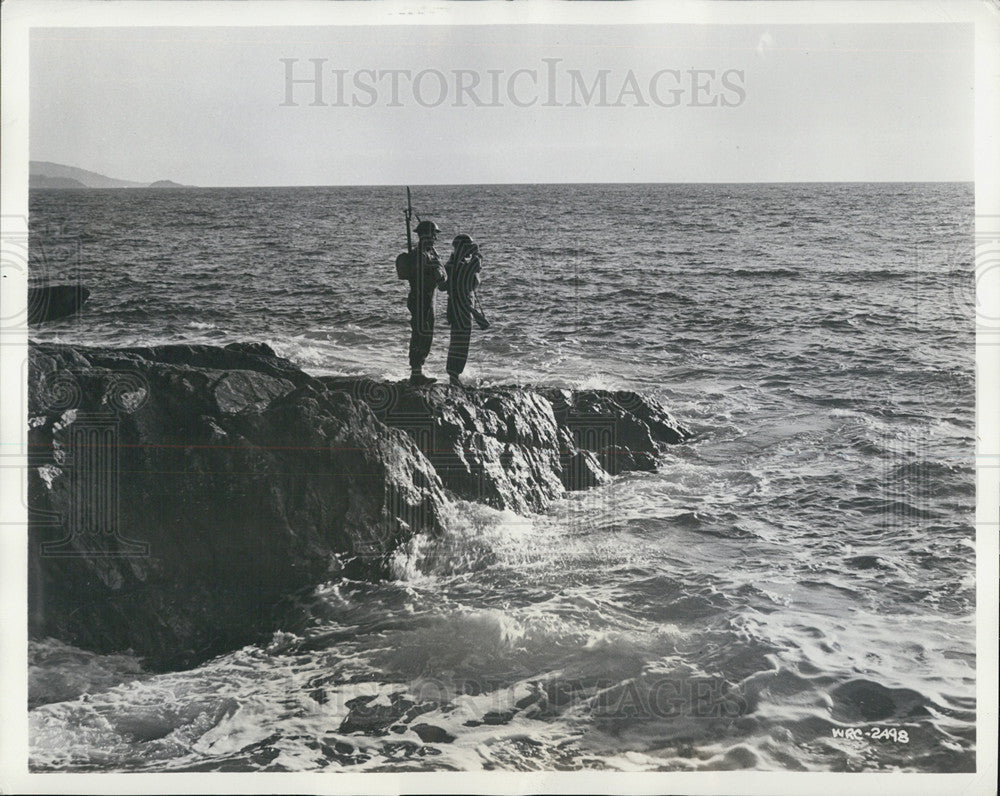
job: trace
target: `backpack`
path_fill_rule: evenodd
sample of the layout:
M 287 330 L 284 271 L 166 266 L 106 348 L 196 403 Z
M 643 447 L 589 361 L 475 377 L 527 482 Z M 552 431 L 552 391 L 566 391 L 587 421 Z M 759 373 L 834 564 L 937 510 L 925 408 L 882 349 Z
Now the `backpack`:
M 411 256 L 409 252 L 403 252 L 397 256 L 395 263 L 397 276 L 401 280 L 407 280 L 410 278 L 411 270 Z

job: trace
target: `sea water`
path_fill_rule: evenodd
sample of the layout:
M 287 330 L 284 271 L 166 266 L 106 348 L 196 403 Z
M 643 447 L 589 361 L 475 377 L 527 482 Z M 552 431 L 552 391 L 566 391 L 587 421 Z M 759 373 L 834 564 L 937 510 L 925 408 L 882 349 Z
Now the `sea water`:
M 35 770 L 174 770 L 723 769 L 972 771 L 975 763 L 973 186 L 969 184 L 441 185 L 414 188 L 416 211 L 442 226 L 441 253 L 459 231 L 479 241 L 485 262 L 482 302 L 494 325 L 473 335 L 467 379 L 473 385 L 516 383 L 638 390 L 655 396 L 697 435 L 666 453 L 658 473 L 631 474 L 561 500 L 542 516 L 521 516 L 455 500 L 445 540 L 418 540 L 399 551 L 387 582 L 326 582 L 268 645 L 245 647 L 185 672 L 150 673 L 130 654 L 99 656 L 50 640 L 31 643 L 31 762 Z M 32 331 L 37 340 L 110 346 L 262 340 L 309 372 L 400 378 L 407 375 L 405 285 L 395 279 L 393 259 L 405 246 L 403 189 L 384 187 L 38 191 L 31 194 L 31 274 L 34 281 L 80 281 L 92 291 L 83 313 Z M 452 740 L 425 743 L 406 725 L 381 735 L 339 730 L 355 699 L 365 696 L 370 709 L 406 701 Z M 425 371 L 443 378 L 447 328 L 441 324 Z

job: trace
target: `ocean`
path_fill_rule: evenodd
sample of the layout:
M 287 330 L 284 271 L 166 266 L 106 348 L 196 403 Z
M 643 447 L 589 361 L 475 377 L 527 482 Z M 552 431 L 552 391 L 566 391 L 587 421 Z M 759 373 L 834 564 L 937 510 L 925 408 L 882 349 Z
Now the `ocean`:
M 665 453 L 659 472 L 625 474 L 596 489 L 570 494 L 542 515 L 522 516 L 455 499 L 445 540 L 418 540 L 398 552 L 390 581 L 321 583 L 296 620 L 264 646 L 247 646 L 187 671 L 152 673 L 130 654 L 97 655 L 51 640 L 31 642 L 30 755 L 34 771 L 542 770 L 546 769 L 874 771 L 954 772 L 975 770 L 975 562 L 973 186 L 969 184 L 840 184 L 414 186 L 414 209 L 442 226 L 441 252 L 459 231 L 475 237 L 485 258 L 481 299 L 493 326 L 473 333 L 467 380 L 473 385 L 520 383 L 635 390 L 657 396 L 696 438 Z M 311 373 L 407 376 L 405 284 L 395 279 L 394 258 L 405 246 L 402 187 L 32 191 L 30 264 L 33 281 L 80 281 L 92 291 L 83 313 L 33 330 L 33 339 L 109 346 L 261 340 Z M 369 706 L 409 706 L 445 736 L 427 743 L 408 728 L 370 735 L 341 725 L 358 697 L 375 697 Z M 447 339 L 439 298 L 439 331 L 425 372 L 443 378 Z

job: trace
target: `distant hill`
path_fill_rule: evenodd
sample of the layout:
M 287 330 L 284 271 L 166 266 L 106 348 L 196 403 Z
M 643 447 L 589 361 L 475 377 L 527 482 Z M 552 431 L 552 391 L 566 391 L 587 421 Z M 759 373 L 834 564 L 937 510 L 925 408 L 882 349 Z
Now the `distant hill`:
M 67 177 L 48 177 L 44 175 L 32 173 L 29 178 L 29 188 L 35 188 L 80 189 L 88 187 L 78 180 Z
M 124 188 L 167 187 L 174 188 L 187 187 L 168 180 L 162 180 L 151 183 L 144 183 L 113 178 L 87 170 L 46 161 L 29 161 L 29 188 L 65 189 L 72 188 Z

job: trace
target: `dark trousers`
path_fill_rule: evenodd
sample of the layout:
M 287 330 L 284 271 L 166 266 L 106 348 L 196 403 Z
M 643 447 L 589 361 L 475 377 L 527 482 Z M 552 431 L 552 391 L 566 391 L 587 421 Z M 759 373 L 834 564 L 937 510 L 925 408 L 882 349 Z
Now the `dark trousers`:
M 451 329 L 446 369 L 449 374 L 460 375 L 464 370 L 468 357 L 471 334 L 471 328 L 463 328 L 453 325 Z
M 433 298 L 432 294 L 423 299 L 411 295 L 407 302 L 411 317 L 410 321 L 411 331 L 409 346 L 409 363 L 412 370 L 421 370 L 432 346 L 434 321 L 433 310 Z

